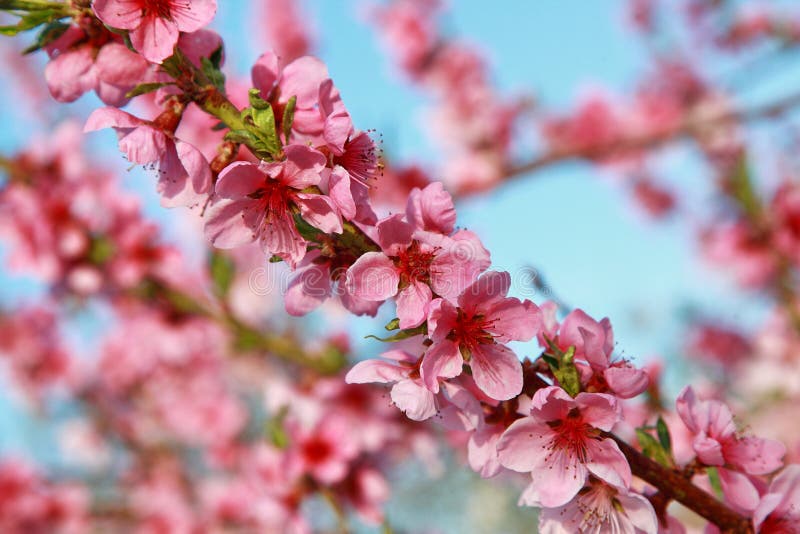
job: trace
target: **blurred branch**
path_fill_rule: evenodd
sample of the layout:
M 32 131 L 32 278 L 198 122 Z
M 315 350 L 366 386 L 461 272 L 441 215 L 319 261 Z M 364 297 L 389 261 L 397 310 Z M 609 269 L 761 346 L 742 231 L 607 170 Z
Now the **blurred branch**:
M 705 128 L 729 122 L 740 123 L 748 123 L 781 115 L 800 105 L 800 92 L 796 92 L 772 102 L 748 109 L 724 112 L 712 117 L 701 119 L 688 119 L 681 125 L 675 128 L 651 133 L 647 135 L 624 138 L 611 143 L 599 144 L 584 148 L 557 150 L 511 166 L 505 170 L 504 175 L 507 181 L 525 176 L 530 173 L 552 165 L 568 161 L 585 159 L 592 160 L 655 148 L 688 137 L 694 137 Z

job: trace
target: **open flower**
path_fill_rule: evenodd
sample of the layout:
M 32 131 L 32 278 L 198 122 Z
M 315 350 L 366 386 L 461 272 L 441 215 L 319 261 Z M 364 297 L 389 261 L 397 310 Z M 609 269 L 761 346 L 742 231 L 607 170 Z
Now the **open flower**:
M 354 295 L 368 301 L 382 301 L 396 295 L 397 311 L 401 329 L 412 328 L 424 323 L 435 295 L 455 300 L 490 264 L 489 254 L 474 234 L 463 230 L 450 237 L 440 234 L 418 230 L 410 223 L 406 222 L 399 213 L 379 222 L 377 226 L 377 240 L 383 252 L 369 252 L 361 256 L 348 271 L 346 285 Z
M 258 239 L 266 253 L 279 256 L 293 267 L 303 258 L 306 252 L 306 241 L 297 230 L 293 213 L 295 206 L 306 222 L 326 233 L 342 233 L 341 219 L 329 197 L 323 195 L 301 192 L 307 188 L 317 186 L 321 179 L 320 173 L 325 165 L 325 158 L 321 153 L 303 145 L 289 145 L 283 149 L 286 157 L 283 161 L 255 164 L 247 162 L 235 162 L 221 172 L 214 191 L 218 199 L 208 210 L 205 229 L 207 236 L 213 245 L 219 248 L 233 248 Z
M 94 0 L 93 8 L 99 19 L 112 28 L 129 30 L 130 44 L 150 62 L 159 63 L 172 55 L 180 33 L 197 31 L 210 22 L 216 12 L 216 0 Z
M 616 488 L 590 476 L 589 482 L 571 501 L 560 507 L 542 509 L 540 514 L 539 533 L 544 534 L 561 534 L 566 532 L 580 534 L 607 532 L 638 534 L 655 534 L 659 531 L 658 520 L 650 502 L 641 495 L 629 492 L 622 488 Z
M 129 161 L 143 165 L 152 164 L 157 167 L 159 174 L 158 191 L 162 198 L 162 205 L 168 207 L 196 205 L 205 200 L 211 188 L 211 173 L 208 163 L 200 151 L 193 145 L 175 138 L 169 133 L 148 122 L 115 108 L 109 107 L 93 111 L 84 128 L 85 132 L 111 127 L 117 132 L 120 150 L 125 153 Z
M 541 315 L 537 306 L 530 301 L 506 297 L 510 286 L 510 275 L 506 272 L 487 272 L 462 293 L 458 298 L 456 306 L 443 299 L 437 299 L 431 303 L 428 321 L 429 336 L 433 342 L 424 356 L 421 372 L 424 383 L 434 392 L 438 392 L 438 377 L 450 378 L 461 374 L 463 363 L 468 363 L 477 387 L 492 399 L 507 400 L 519 394 L 522 387 L 522 368 L 517 356 L 504 344 L 510 341 L 527 341 L 534 337 L 541 324 Z
M 603 436 L 602 431 L 609 431 L 621 418 L 621 408 L 614 396 L 597 393 L 580 393 L 573 399 L 561 387 L 552 386 L 537 390 L 532 400 L 530 416 L 515 421 L 504 434 L 497 446 L 500 461 L 503 466 L 519 472 L 530 472 L 533 480 L 520 498 L 520 502 L 532 506 L 554 507 L 563 506 L 575 497 L 586 482 L 590 474 L 616 487 L 628 488 L 631 480 L 631 467 L 615 442 Z
M 676 409 L 687 428 L 694 434 L 693 448 L 698 458 L 703 464 L 717 467 L 723 492 L 732 503 L 745 510 L 752 511 L 757 506 L 759 499 L 758 491 L 747 475 L 762 475 L 770 473 L 783 465 L 782 459 L 786 452 L 785 446 L 777 441 L 753 437 L 741 437 L 737 435 L 732 413 L 724 403 L 716 400 L 698 400 L 691 386 L 687 386 L 677 398 Z
M 614 345 L 612 328 L 608 317 L 597 322 L 582 310 L 576 309 L 567 315 L 560 327 L 555 317 L 556 307 L 553 303 L 546 303 L 542 307 L 547 327 L 539 336 L 540 344 L 546 348 L 550 347 L 545 337 L 565 352 L 571 347 L 575 348 L 576 365 L 580 373 L 583 389 L 588 392 L 610 392 L 622 398 L 632 398 L 643 392 L 650 382 L 646 372 L 633 366 L 625 360 L 611 361 Z

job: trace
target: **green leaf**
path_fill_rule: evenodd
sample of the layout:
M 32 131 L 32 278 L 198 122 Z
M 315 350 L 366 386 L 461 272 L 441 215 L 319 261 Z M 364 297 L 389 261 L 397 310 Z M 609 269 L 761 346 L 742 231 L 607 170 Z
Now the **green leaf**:
M 308 241 L 318 241 L 321 231 L 314 227 L 302 218 L 302 217 L 299 213 L 295 213 L 294 216 L 295 225 L 298 231 L 303 238 Z
M 283 260 L 284 259 L 277 255 L 274 255 L 270 257 L 268 261 L 270 263 L 279 263 L 283 261 Z
M 169 85 L 175 85 L 171 82 L 152 82 L 150 83 L 143 83 L 138 85 L 131 90 L 125 94 L 126 98 L 131 98 L 152 92 Z
M 281 449 L 285 449 L 289 446 L 290 442 L 289 436 L 284 425 L 285 419 L 288 412 L 288 407 L 282 407 L 275 416 L 268 419 L 265 424 L 265 436 L 272 444 Z
M 284 111 L 281 123 L 285 141 L 288 143 L 290 137 L 296 106 L 297 96 L 292 96 L 287 103 Z
M 656 424 L 656 429 L 659 441 L 662 447 L 668 454 L 670 456 L 672 455 L 671 440 L 669 430 L 665 422 L 660 415 Z
M 257 130 L 257 134 L 266 147 L 271 154 L 277 153 L 280 149 L 280 142 L 278 138 L 274 113 L 270 105 L 265 109 L 250 108 L 250 115 Z
M 386 330 L 389 331 L 397 330 L 399 327 L 399 318 L 395 318 L 386 324 L 385 327 Z
M 70 25 L 59 21 L 55 21 L 48 24 L 42 28 L 33 44 L 23 50 L 23 55 L 26 55 L 41 49 L 54 41 L 63 35 Z
M 427 333 L 427 324 L 425 323 L 412 329 L 400 330 L 398 333 L 386 338 L 382 338 L 372 335 L 365 336 L 365 338 L 370 338 L 385 342 L 395 342 L 404 340 L 418 335 Z
M 761 201 L 753 187 L 750 170 L 746 156 L 742 155 L 731 174 L 730 179 L 732 194 L 746 215 L 754 219 L 758 219 L 762 214 L 762 209 Z
M 266 148 L 255 133 L 247 130 L 231 130 L 224 136 L 223 140 L 246 145 L 257 150 L 261 147 L 264 151 Z
M 93 263 L 97 265 L 101 265 L 110 259 L 115 254 L 115 245 L 110 239 L 102 236 L 92 239 L 88 255 L 88 259 Z
M 570 396 L 574 397 L 581 391 L 580 376 L 574 362 L 575 347 L 571 347 L 564 353 L 551 342 L 547 340 L 557 352 L 556 356 L 548 354 L 543 354 L 542 357 L 548 365 L 559 384 Z
M 665 450 L 656 438 L 651 435 L 645 428 L 636 428 L 636 435 L 643 452 L 647 457 L 652 459 L 666 467 L 672 467 L 672 462 L 671 457 Z
M 265 109 L 272 106 L 260 96 L 261 94 L 260 90 L 256 88 L 251 88 L 248 94 L 250 106 L 255 109 Z
M 711 487 L 718 499 L 723 500 L 724 496 L 718 470 L 714 467 L 707 467 L 706 471 L 708 476 Z
M 43 10 L 32 11 L 22 16 L 16 25 L 0 26 L 0 34 L 14 36 L 21 32 L 27 31 L 45 23 L 49 23 L 56 18 L 61 18 L 61 14 L 57 11 L 53 9 L 41 9 Z
M 212 53 L 209 57 L 210 62 L 215 69 L 220 70 L 221 68 L 222 59 L 224 54 L 224 47 L 221 43 L 220 46 L 212 52 Z
M 201 64 L 201 70 L 211 84 L 224 94 L 225 91 L 225 76 L 219 68 L 211 59 L 204 57 L 200 58 Z
M 212 280 L 214 290 L 217 295 L 223 297 L 227 295 L 235 276 L 235 263 L 227 256 L 217 252 L 213 252 L 210 256 L 209 261 L 209 269 Z

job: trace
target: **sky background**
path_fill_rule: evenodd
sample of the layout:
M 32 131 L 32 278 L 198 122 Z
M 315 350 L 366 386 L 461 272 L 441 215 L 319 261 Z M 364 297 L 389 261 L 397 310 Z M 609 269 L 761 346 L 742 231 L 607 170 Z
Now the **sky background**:
M 698 222 L 694 216 L 678 215 L 665 222 L 653 223 L 638 211 L 612 175 L 585 164 L 569 163 L 546 169 L 459 204 L 459 225 L 477 232 L 492 255 L 495 268 L 514 272 L 534 266 L 561 299 L 597 318 L 609 316 L 614 327 L 618 353 L 641 363 L 658 354 L 667 360 L 675 389 L 680 368 L 675 358 L 682 344 L 681 312 L 692 305 L 734 322 L 751 323 L 765 312 L 763 306 L 733 290 L 730 282 L 699 262 L 694 237 Z M 495 79 L 502 92 L 534 92 L 544 105 L 568 108 L 580 94 L 599 86 L 613 92 L 631 90 L 648 61 L 637 37 L 627 28 L 621 2 L 573 0 L 527 2 L 500 0 L 493 2 L 453 0 L 443 22 L 449 33 L 479 44 L 490 60 Z M 409 87 L 388 63 L 372 29 L 363 20 L 363 2 L 308 0 L 303 2 L 317 32 L 318 51 L 360 129 L 374 128 L 383 134 L 384 149 L 400 160 L 436 161 L 438 155 L 424 133 L 421 111 L 425 96 Z M 245 75 L 261 51 L 251 45 L 257 38 L 251 12 L 240 9 L 246 2 L 221 0 L 216 27 L 226 41 L 229 70 Z M 20 415 L 18 400 L 0 390 L 0 452 L 46 454 L 49 430 Z M 46 129 L 7 87 L 0 90 L 0 153 L 7 154 L 26 143 L 34 131 Z M 691 156 L 677 150 L 667 163 L 671 179 L 691 193 L 694 208 L 704 208 L 709 192 L 705 174 Z M 41 291 L 36 284 L 0 271 L 0 305 L 32 297 Z M 124 182 L 147 198 L 147 214 L 168 222 L 172 216 L 157 206 L 152 184 L 136 169 L 128 174 Z M 360 355 L 374 357 L 379 347 L 360 339 L 363 334 L 380 332 L 382 323 L 373 319 L 353 319 L 350 323 Z M 89 140 L 101 153 L 99 157 L 124 170 L 110 132 Z M 98 101 L 88 95 L 78 103 L 57 108 L 60 115 L 85 118 Z M 83 321 L 77 338 L 88 338 L 93 332 L 91 321 Z M 752 95 L 755 99 L 779 91 L 778 83 Z M 381 319 L 394 316 L 385 306 Z

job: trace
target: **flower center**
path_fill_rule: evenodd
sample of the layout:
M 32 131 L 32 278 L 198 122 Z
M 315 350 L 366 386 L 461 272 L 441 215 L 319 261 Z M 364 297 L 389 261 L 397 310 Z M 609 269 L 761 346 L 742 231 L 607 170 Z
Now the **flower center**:
M 413 282 L 430 283 L 430 268 L 436 253 L 432 250 L 426 251 L 422 249 L 418 241 L 415 240 L 407 249 L 401 252 L 394 260 L 397 269 L 400 275 L 400 287 L 405 288 Z
M 380 168 L 377 157 L 375 144 L 366 132 L 362 132 L 345 143 L 343 155 L 333 157 L 333 162 L 345 168 L 348 172 L 351 178 L 368 188 L 370 187 L 369 181 L 376 178 Z
M 455 324 L 448 337 L 459 345 L 465 358 L 468 358 L 470 350 L 480 344 L 491 344 L 495 342 L 494 337 L 489 331 L 493 325 L 494 321 L 487 320 L 485 316 L 478 314 L 472 315 L 459 308 Z M 468 354 L 464 354 L 465 350 Z
M 164 19 L 171 20 L 172 17 L 171 12 L 171 6 L 172 0 L 142 0 L 142 13 L 143 17 L 153 16 Z M 187 0 L 187 8 L 189 3 Z

